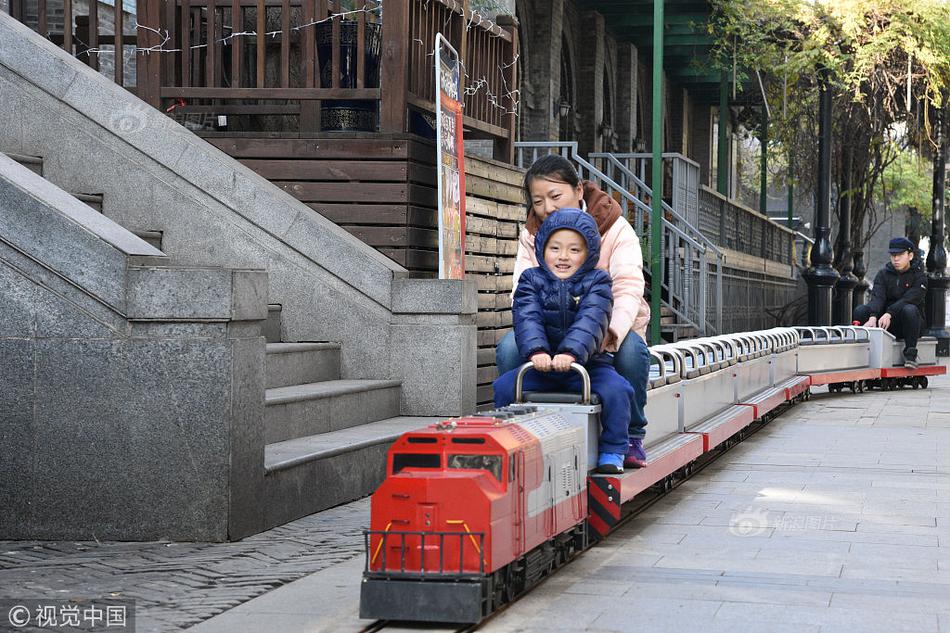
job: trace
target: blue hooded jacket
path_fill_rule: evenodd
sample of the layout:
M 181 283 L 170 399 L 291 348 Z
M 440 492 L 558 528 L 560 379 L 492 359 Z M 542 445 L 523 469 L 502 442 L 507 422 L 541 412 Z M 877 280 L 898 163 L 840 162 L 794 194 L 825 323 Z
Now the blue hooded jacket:
M 548 216 L 537 232 L 535 246 L 539 266 L 525 271 L 520 277 L 513 301 L 513 319 L 516 342 L 520 353 L 526 360 L 538 352 L 545 352 L 553 356 L 559 353 L 569 353 L 581 364 L 586 364 L 600 356 L 599 350 L 606 335 L 613 302 L 610 276 L 606 271 L 595 269 L 600 253 L 600 237 L 596 223 L 590 215 L 578 209 L 562 209 Z M 581 235 L 586 242 L 588 251 L 587 258 L 574 274 L 566 280 L 558 279 L 544 262 L 544 247 L 553 233 L 561 229 L 570 229 Z

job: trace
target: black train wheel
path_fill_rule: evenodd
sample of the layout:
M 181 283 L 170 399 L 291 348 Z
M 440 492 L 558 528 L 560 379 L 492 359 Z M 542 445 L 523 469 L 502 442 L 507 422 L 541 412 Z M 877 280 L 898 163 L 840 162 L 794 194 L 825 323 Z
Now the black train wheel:
M 927 377 L 926 376 L 922 376 L 918 378 L 921 386 L 921 388 L 925 389 L 928 388 L 929 382 Z
M 857 389 L 858 393 L 864 393 L 866 390 L 866 385 L 864 380 L 861 380 L 857 381 Z

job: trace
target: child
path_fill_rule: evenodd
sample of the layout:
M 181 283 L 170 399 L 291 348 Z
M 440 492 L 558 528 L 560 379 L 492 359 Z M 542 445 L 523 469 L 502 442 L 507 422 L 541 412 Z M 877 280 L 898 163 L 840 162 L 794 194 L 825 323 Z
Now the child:
M 573 361 L 584 365 L 591 378 L 592 391 L 598 394 L 602 403 L 602 430 L 599 444 L 598 473 L 621 474 L 628 445 L 628 430 L 634 388 L 614 368 L 610 354 L 599 352 L 607 332 L 612 306 L 611 278 L 607 272 L 595 268 L 599 256 L 600 238 L 596 223 L 591 216 L 577 209 L 563 209 L 549 216 L 540 226 L 534 243 L 539 266 L 523 271 L 513 301 L 513 318 L 516 343 L 522 358 L 532 361 L 535 371 L 524 375 L 524 390 L 580 391 L 581 378 L 569 368 Z M 511 369 L 494 382 L 495 406 L 505 406 L 513 401 L 517 369 Z
M 918 367 L 916 346 L 923 317 L 923 307 L 927 289 L 927 276 L 921 265 L 922 259 L 916 256 L 918 250 L 907 237 L 896 237 L 889 241 L 890 262 L 878 272 L 874 279 L 870 302 L 854 309 L 853 320 L 869 327 L 878 327 L 890 331 L 898 338 L 903 338 L 905 342 L 903 354 L 905 367 L 914 368 Z
M 558 154 L 548 154 L 538 158 L 525 173 L 524 182 L 527 210 L 524 228 L 520 231 L 517 256 L 513 272 L 513 296 L 523 270 L 539 266 L 535 246 L 536 232 L 546 218 L 562 209 L 579 208 L 592 216 L 598 227 L 601 243 L 597 267 L 609 273 L 612 283 L 613 302 L 607 334 L 600 351 L 612 352 L 612 361 L 618 373 L 634 387 L 636 395 L 631 405 L 629 434 L 630 443 L 624 467 L 644 467 L 648 462 L 642 442 L 646 434 L 647 419 L 645 415 L 646 397 L 651 361 L 645 338 L 650 311 L 644 296 L 643 260 L 638 235 L 623 216 L 619 203 L 592 182 L 580 180 L 571 162 Z M 503 374 L 524 362 L 512 330 L 497 344 L 496 359 L 499 373 Z

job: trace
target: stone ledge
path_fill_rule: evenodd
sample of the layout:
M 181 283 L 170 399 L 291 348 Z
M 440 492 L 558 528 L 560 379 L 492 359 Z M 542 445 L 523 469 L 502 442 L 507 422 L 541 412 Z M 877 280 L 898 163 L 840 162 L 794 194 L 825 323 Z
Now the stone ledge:
M 378 389 L 397 388 L 401 386 L 401 381 L 395 380 L 336 380 L 267 389 L 265 397 L 265 405 L 278 405 L 312 399 L 324 398 L 348 394 L 365 392 Z
M 131 266 L 127 272 L 127 298 L 129 318 L 135 320 L 200 320 L 223 321 L 264 320 L 267 315 L 266 293 L 267 276 L 264 271 L 251 271 L 209 267 L 147 267 Z
M 404 433 L 440 421 L 441 417 L 417 417 L 401 416 L 346 429 L 274 443 L 265 447 L 265 472 L 271 472 L 287 469 L 306 462 L 335 456 L 383 443 L 390 443 Z
M 395 279 L 393 283 L 392 310 L 394 314 L 475 314 L 477 310 L 477 283 L 473 280 L 402 279 Z

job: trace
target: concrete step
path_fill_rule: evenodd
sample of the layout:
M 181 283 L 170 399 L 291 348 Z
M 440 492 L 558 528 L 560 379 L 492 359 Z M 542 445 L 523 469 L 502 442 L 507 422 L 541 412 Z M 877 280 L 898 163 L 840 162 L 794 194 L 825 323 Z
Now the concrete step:
M 333 380 L 268 389 L 265 393 L 265 443 L 271 443 L 349 428 L 397 416 L 400 408 L 400 381 L 386 380 Z
M 92 208 L 100 212 L 103 212 L 103 194 L 73 193 L 72 192 L 73 197 L 83 202 Z
M 352 428 L 269 444 L 265 448 L 265 529 L 365 496 L 373 492 L 383 480 L 387 451 L 392 442 L 403 433 L 442 420 L 435 417 L 393 417 Z
M 131 232 L 159 250 L 162 250 L 162 237 L 163 233 L 161 231 L 139 230 L 132 230 Z
M 43 176 L 43 158 L 36 156 L 31 156 L 19 154 L 7 153 L 8 157 L 26 167 L 38 175 Z
M 322 343 L 266 343 L 266 389 L 328 381 L 340 380 L 340 345 L 336 343 Z
M 264 329 L 264 335 L 267 343 L 276 343 L 281 341 L 281 314 L 282 306 L 278 304 L 268 304 L 268 315 Z

